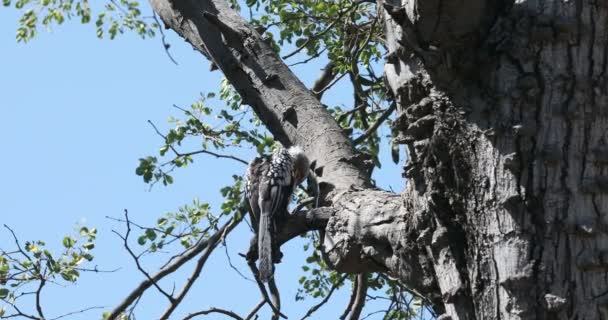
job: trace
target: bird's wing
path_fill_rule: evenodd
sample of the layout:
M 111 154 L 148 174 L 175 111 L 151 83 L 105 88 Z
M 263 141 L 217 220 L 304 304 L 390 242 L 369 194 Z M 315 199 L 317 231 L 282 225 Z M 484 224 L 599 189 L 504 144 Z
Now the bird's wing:
M 252 225 L 256 231 L 257 230 L 259 221 L 260 209 L 258 202 L 259 196 L 259 184 L 264 171 L 267 171 L 268 165 L 269 164 L 266 158 L 260 157 L 256 157 L 249 164 L 245 177 L 245 197 L 248 204 Z
M 273 155 L 268 170 L 262 179 L 260 186 L 260 193 L 259 197 L 262 203 L 260 208 L 263 212 L 268 213 L 273 217 L 278 217 L 286 215 L 286 211 L 293 188 L 293 184 L 292 169 L 293 165 L 288 154 L 284 153 L 278 153 Z

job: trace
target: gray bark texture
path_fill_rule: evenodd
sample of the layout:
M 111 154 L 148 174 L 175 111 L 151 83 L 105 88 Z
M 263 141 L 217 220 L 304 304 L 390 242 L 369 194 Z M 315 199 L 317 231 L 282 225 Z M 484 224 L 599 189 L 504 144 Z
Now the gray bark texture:
M 163 21 L 200 51 L 207 53 L 280 142 L 301 145 L 317 166 L 324 208 L 320 215 L 307 215 L 305 228 L 292 222 L 295 227 L 286 239 L 306 229 L 324 229 L 324 259 L 338 271 L 356 273 L 381 271 L 430 299 L 443 319 L 608 319 L 608 179 L 606 175 L 608 156 L 606 129 L 608 93 L 605 73 L 608 60 L 608 3 L 604 0 L 552 0 L 490 1 L 394 0 L 382 2 L 388 51 L 384 78 L 397 104 L 396 140 L 407 146 L 409 160 L 403 171 L 409 183 L 400 195 L 370 188 L 368 161 L 355 153 L 351 142 L 320 102 L 290 71 L 265 41 L 223 0 L 149 0 Z

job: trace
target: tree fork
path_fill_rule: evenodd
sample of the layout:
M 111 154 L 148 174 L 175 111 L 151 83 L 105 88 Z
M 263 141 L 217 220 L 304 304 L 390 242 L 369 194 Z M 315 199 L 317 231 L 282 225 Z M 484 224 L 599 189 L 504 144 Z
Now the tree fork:
M 208 53 L 242 97 L 244 102 L 249 104 L 275 137 L 285 145 L 297 144 L 302 146 L 311 160 L 316 161 L 323 203 L 332 206 L 332 214 L 327 221 L 323 246 L 327 260 L 339 271 L 354 272 L 381 271 L 395 276 L 410 288 L 428 296 L 438 296 L 428 264 L 424 257 L 421 265 L 416 245 L 408 244 L 412 251 L 399 249 L 410 240 L 415 240 L 418 225 L 414 220 L 420 217 L 402 209 L 404 200 L 398 195 L 371 188 L 365 165 L 360 156 L 356 154 L 350 140 L 326 109 L 288 68 L 270 46 L 224 0 L 208 1 L 184 1 L 150 0 L 153 8 L 165 23 L 200 51 Z M 387 221 L 400 221 L 400 230 L 408 229 L 408 238 L 391 229 L 374 218 L 379 212 Z M 404 254 L 390 258 L 390 252 L 392 246 Z M 377 237 L 382 249 L 375 248 L 369 237 Z M 312 224 L 306 231 L 318 228 L 318 222 Z M 298 234 L 303 231 L 295 228 Z

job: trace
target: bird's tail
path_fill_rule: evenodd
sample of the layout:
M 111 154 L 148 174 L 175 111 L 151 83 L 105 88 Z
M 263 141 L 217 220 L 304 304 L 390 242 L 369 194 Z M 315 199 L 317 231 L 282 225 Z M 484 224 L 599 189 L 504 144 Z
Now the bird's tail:
M 270 214 L 263 212 L 261 213 L 258 238 L 259 273 L 260 281 L 267 282 L 273 274 L 274 268 L 272 260 L 272 223 L 270 219 Z

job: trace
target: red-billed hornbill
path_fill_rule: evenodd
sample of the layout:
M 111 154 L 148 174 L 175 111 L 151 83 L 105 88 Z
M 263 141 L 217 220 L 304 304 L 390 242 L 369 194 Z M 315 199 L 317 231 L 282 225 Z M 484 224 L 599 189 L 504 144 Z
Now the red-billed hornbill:
M 309 168 L 309 160 L 299 146 L 293 146 L 287 149 L 280 147 L 270 156 L 257 157 L 251 161 L 247 170 L 246 179 L 246 196 L 250 209 L 251 221 L 257 235 L 259 266 L 259 275 L 261 280 L 265 282 L 272 277 L 274 270 L 273 262 L 280 262 L 280 255 L 278 245 L 275 241 L 277 229 L 286 219 L 288 215 L 288 207 L 294 188 L 298 185 L 307 177 Z

